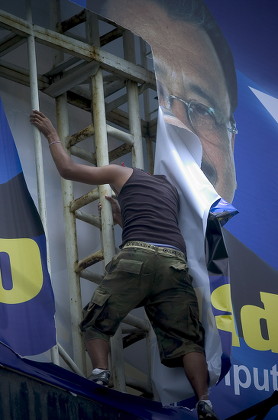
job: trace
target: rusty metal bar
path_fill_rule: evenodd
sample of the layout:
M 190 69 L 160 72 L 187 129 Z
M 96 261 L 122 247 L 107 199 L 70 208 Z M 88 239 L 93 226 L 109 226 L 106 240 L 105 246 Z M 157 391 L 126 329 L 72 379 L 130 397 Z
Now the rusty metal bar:
M 12 81 L 19 83 L 26 86 L 30 86 L 30 78 L 29 69 L 25 69 L 21 67 L 14 64 L 9 63 L 6 61 L 1 59 L 0 62 L 0 76 Z M 47 78 L 43 76 L 38 76 L 37 78 L 39 90 L 43 90 L 49 86 L 49 82 Z
M 100 68 L 97 73 L 92 78 L 92 104 L 93 118 L 95 129 L 95 142 L 97 162 L 98 166 L 109 165 L 109 160 L 105 105 L 104 86 L 102 70 Z M 111 206 L 104 197 L 111 194 L 111 187 L 107 185 L 100 185 L 99 190 L 101 209 L 101 227 L 103 254 L 105 264 L 110 262 L 115 253 L 115 245 L 113 221 Z M 125 384 L 124 361 L 121 328 L 119 326 L 117 333 L 110 339 L 111 355 L 111 361 L 114 386 L 117 390 L 125 392 L 126 388 Z M 98 24 L 96 16 L 88 13 L 87 29 L 88 37 L 88 41 L 98 45 L 99 41 L 99 35 L 97 30 Z
M 71 370 L 79 375 L 84 377 L 84 375 L 83 373 L 76 364 L 69 356 L 68 354 L 62 346 L 58 343 L 58 349 L 59 353 L 62 358 L 71 369 Z
M 97 188 L 93 190 L 76 199 L 71 201 L 70 207 L 70 211 L 73 212 L 86 205 L 98 199 L 99 199 L 99 192 Z
M 128 110 L 129 112 L 129 119 L 130 131 L 133 136 L 134 141 L 133 145 L 132 154 L 132 166 L 139 168 L 144 169 L 144 162 L 142 140 L 141 123 L 139 101 L 139 97 L 137 81 L 129 80 L 127 82 Z M 125 31 L 123 38 L 124 40 L 124 54 L 125 58 L 131 62 L 135 62 L 135 52 L 134 35 L 129 31 Z
M 86 213 L 80 211 L 76 211 L 75 213 L 75 217 L 80 220 L 90 224 L 98 228 L 102 227 L 101 226 L 100 217 L 92 215 L 90 215 Z
M 72 182 L 64 179 L 61 180 L 64 206 L 65 234 L 66 238 L 65 239 L 69 286 L 71 322 L 72 330 L 72 337 L 74 360 L 78 367 L 84 372 L 86 372 L 85 347 L 80 331 L 79 326 L 81 319 L 82 310 L 80 282 L 78 274 L 74 271 L 74 264 L 78 259 L 78 253 L 75 218 L 70 208 L 73 200 L 73 187 Z M 65 94 L 56 99 L 57 124 L 59 136 L 64 144 L 68 135 L 69 125 L 68 119 L 67 104 Z
M 103 260 L 104 258 L 104 254 L 102 250 L 100 250 L 96 252 L 79 261 L 75 264 L 75 271 L 76 273 L 80 273 L 83 270 Z

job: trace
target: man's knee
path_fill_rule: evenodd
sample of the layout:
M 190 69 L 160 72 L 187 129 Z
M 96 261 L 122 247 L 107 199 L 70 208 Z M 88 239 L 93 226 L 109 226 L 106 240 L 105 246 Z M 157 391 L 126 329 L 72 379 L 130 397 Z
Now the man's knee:
M 83 329 L 81 329 L 85 342 L 96 339 L 100 339 L 109 342 L 111 336 L 107 334 L 93 328 L 93 327 L 89 327 L 82 330 Z

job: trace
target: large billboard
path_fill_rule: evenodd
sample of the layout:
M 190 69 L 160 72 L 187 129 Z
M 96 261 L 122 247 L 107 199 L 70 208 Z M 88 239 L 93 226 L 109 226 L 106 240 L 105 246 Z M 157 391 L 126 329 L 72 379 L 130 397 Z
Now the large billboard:
M 212 389 L 211 394 L 217 413 L 224 418 L 267 398 L 278 388 L 277 377 L 278 330 L 277 326 L 278 288 L 276 248 L 277 226 L 275 219 L 278 210 L 277 183 L 275 176 L 277 149 L 277 123 L 273 115 L 273 98 L 277 93 L 276 75 L 278 59 L 274 60 L 277 6 L 273 1 L 240 1 L 202 0 L 75 0 L 74 2 L 112 20 L 143 38 L 152 49 L 157 85 L 159 106 L 155 169 L 156 173 L 166 173 L 179 190 L 181 197 L 181 224 L 189 253 L 189 261 L 202 311 L 202 320 L 206 327 L 206 350 L 212 381 L 216 382 L 227 369 L 226 364 L 231 346 L 231 368 L 224 378 Z M 212 206 L 220 201 L 225 204 L 231 203 L 240 213 L 228 223 L 223 231 L 221 258 L 212 264 L 213 270 L 206 271 L 207 257 L 203 250 L 208 219 Z M 181 400 L 179 393 L 162 384 L 167 374 L 163 372 L 158 380 L 157 391 L 162 401 Z M 278 410 L 277 406 L 268 414 L 267 419 L 277 419 Z M 226 249 L 229 256 L 229 265 L 226 256 Z

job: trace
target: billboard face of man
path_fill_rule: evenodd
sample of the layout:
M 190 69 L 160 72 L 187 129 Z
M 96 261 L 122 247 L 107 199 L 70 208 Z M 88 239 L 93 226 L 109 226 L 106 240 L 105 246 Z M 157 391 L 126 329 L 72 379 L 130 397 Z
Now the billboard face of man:
M 135 0 L 131 3 L 127 0 L 120 0 L 116 8 L 111 1 L 107 3 L 106 12 L 109 17 L 140 36 L 150 44 L 153 53 L 158 89 L 159 104 L 165 108 L 177 118 L 176 124 L 186 127 L 198 136 L 202 146 L 202 156 L 201 169 L 214 187 L 217 193 L 227 201 L 233 201 L 236 183 L 234 160 L 234 138 L 230 100 L 222 67 L 212 42 L 201 23 L 192 22 L 196 17 L 185 16 L 181 14 L 174 17 L 164 8 L 162 1 L 148 0 Z
M 201 168 L 219 195 L 228 201 L 232 201 L 236 185 L 233 150 L 234 146 L 234 134 L 230 132 L 230 122 L 231 109 L 225 81 L 222 69 L 212 44 L 206 33 L 198 27 L 191 23 L 177 23 L 175 34 L 173 34 L 179 47 L 174 52 L 174 49 L 155 46 L 153 48 L 160 103 L 182 122 L 187 128 L 197 134 L 202 144 L 202 159 Z M 190 40 L 187 44 L 181 41 L 185 39 Z

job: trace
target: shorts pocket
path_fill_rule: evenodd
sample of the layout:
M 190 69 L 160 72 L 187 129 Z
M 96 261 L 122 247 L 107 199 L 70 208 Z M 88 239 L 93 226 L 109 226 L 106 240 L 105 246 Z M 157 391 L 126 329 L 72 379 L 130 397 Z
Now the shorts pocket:
M 132 274 L 140 274 L 143 263 L 144 262 L 140 261 L 129 259 L 120 258 L 116 256 L 111 261 L 105 268 L 107 274 L 112 274 L 115 270 L 118 272 L 124 272 Z
M 184 262 L 178 262 L 180 261 L 173 263 L 170 267 L 175 273 L 174 277 L 178 280 L 182 281 L 182 283 L 190 285 L 190 287 L 191 287 L 193 279 L 189 273 L 188 267 L 186 263 Z
M 109 292 L 99 286 L 95 291 L 92 297 L 90 302 L 83 308 L 83 319 L 80 325 L 82 331 L 83 330 L 84 331 L 86 327 L 92 325 L 101 314 L 105 305 L 108 300 L 110 296 Z
M 134 260 L 120 259 L 117 265 L 117 270 L 133 274 L 140 274 L 143 263 L 144 262 Z
M 92 305 L 102 306 L 105 304 L 108 299 L 110 295 L 107 290 L 103 289 L 100 287 L 98 287 L 95 291 L 91 300 L 88 307 L 88 310 L 90 310 L 90 307 L 94 306 Z
M 104 289 L 99 286 L 95 291 L 90 301 L 83 309 L 83 314 L 84 318 L 89 316 L 92 310 L 93 309 L 102 308 L 110 297 L 110 294 Z
M 185 271 L 187 270 L 187 266 L 186 264 L 181 262 L 179 262 L 172 264 L 171 267 L 172 268 L 178 271 Z

